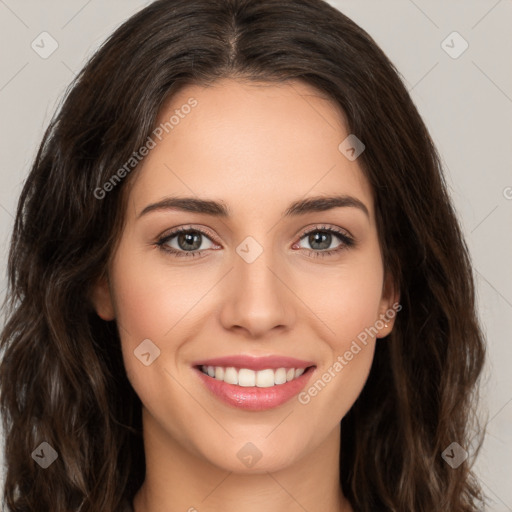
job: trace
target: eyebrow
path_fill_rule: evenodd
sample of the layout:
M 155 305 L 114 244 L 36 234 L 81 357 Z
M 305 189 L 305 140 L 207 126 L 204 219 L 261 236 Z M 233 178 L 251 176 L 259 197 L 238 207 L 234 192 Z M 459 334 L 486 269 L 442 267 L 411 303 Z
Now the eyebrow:
M 138 214 L 137 219 L 150 212 L 161 210 L 175 210 L 196 213 L 200 213 L 221 218 L 227 218 L 231 216 L 231 211 L 229 207 L 222 202 L 191 197 L 167 197 L 160 201 L 148 205 Z M 303 199 L 293 202 L 283 214 L 284 217 L 294 217 L 314 212 L 321 212 L 341 207 L 352 207 L 361 210 L 369 218 L 369 211 L 365 204 L 357 198 L 346 195 L 336 195 L 334 196 L 319 196 Z

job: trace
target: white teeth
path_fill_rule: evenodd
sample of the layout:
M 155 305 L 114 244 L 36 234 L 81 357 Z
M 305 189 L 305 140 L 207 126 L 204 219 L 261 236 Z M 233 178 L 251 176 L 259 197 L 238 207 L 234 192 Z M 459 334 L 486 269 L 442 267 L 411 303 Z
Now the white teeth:
M 274 380 L 276 385 L 277 384 L 282 384 L 287 382 L 286 372 L 286 368 L 279 368 L 279 369 L 275 371 Z
M 235 368 L 231 367 L 229 367 L 225 369 L 224 376 L 224 382 L 231 384 L 238 384 L 238 373 Z
M 221 380 L 229 384 L 238 385 L 242 387 L 270 387 L 283 384 L 301 376 L 305 370 L 304 368 L 297 369 L 291 368 L 287 369 L 283 367 L 275 370 L 271 369 L 267 369 L 256 371 L 250 369 L 242 368 L 238 370 L 233 367 L 215 367 L 202 365 L 202 372 L 218 380 Z
M 256 387 L 270 387 L 275 385 L 275 371 L 271 369 L 267 369 L 256 372 Z M 241 369 L 240 373 L 243 371 Z
M 255 386 L 256 378 L 256 372 L 252 370 L 248 369 L 240 369 L 238 373 L 238 385 L 241 386 L 246 387 Z

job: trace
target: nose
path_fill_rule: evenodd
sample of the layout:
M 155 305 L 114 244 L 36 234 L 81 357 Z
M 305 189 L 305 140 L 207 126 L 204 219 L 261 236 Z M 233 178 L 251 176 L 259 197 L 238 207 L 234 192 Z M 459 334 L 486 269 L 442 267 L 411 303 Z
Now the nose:
M 296 316 L 293 300 L 295 296 L 287 283 L 289 278 L 284 266 L 271 257 L 271 250 L 265 250 L 251 263 L 236 254 L 234 258 L 234 267 L 229 274 L 223 285 L 223 300 L 220 318 L 224 328 L 233 331 L 243 331 L 248 338 L 263 338 L 270 332 L 278 329 L 283 331 L 291 329 Z

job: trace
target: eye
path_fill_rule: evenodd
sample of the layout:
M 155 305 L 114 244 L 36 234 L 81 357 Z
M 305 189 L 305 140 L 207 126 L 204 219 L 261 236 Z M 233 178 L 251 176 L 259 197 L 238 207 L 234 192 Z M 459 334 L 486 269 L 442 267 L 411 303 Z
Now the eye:
M 181 227 L 176 229 L 160 238 L 156 244 L 160 249 L 170 253 L 178 257 L 195 257 L 202 254 L 206 250 L 212 248 L 213 243 L 208 233 L 207 233 L 201 229 L 186 227 L 186 228 Z M 204 247 L 203 242 L 207 239 L 212 245 L 208 246 Z
M 304 239 L 313 249 L 307 251 L 314 257 L 323 257 L 335 254 L 354 246 L 356 241 L 346 233 L 337 228 L 322 226 L 317 226 L 314 228 L 302 233 L 298 244 L 294 244 L 293 248 L 300 248 L 304 247 L 299 243 Z M 332 243 L 337 241 L 338 239 L 338 244 L 334 248 L 330 249 Z
M 177 257 L 202 257 L 204 252 L 209 249 L 216 249 L 221 248 L 212 241 L 213 236 L 204 230 L 188 226 L 175 229 L 169 233 L 159 238 L 156 244 L 160 249 Z M 291 247 L 295 249 L 304 248 L 301 243 L 304 238 L 313 249 L 306 249 L 308 253 L 314 257 L 323 257 L 335 254 L 354 246 L 355 240 L 345 232 L 337 228 L 322 226 L 317 226 L 312 229 L 302 232 L 299 242 L 295 244 Z M 332 243 L 338 241 L 338 245 L 330 249 Z M 210 245 L 204 247 L 203 242 L 208 241 Z

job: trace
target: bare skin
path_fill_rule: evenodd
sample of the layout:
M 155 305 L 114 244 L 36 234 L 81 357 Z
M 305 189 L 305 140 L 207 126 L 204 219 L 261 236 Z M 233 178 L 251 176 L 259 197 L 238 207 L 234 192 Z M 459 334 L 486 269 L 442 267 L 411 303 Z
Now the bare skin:
M 95 311 L 104 319 L 116 319 L 120 330 L 124 362 L 129 379 L 142 402 L 147 476 L 134 501 L 135 512 L 193 511 L 254 512 L 352 511 L 339 485 L 340 421 L 355 402 L 368 377 L 377 340 L 390 334 L 394 321 L 378 322 L 399 298 L 384 270 L 377 232 L 372 191 L 357 162 L 348 160 L 337 147 L 348 136 L 340 110 L 314 89 L 298 81 L 280 85 L 221 80 L 210 87 L 189 86 L 181 90 L 161 112 L 159 122 L 164 122 L 192 96 L 198 104 L 152 149 L 136 171 L 129 196 L 125 227 L 108 273 L 108 280 L 97 284 L 94 295 Z M 304 404 L 295 397 L 275 408 L 259 412 L 243 410 L 220 401 L 203 384 L 192 367 L 192 361 L 237 354 L 284 355 L 314 361 L 316 366 L 306 391 L 331 368 L 330 381 Z M 157 209 L 139 215 L 148 206 L 170 196 L 185 196 L 220 201 L 232 211 L 228 218 L 174 209 Z M 318 196 L 349 195 L 364 204 L 369 214 L 352 205 L 293 216 L 282 216 L 292 202 Z M 159 247 L 156 242 L 177 227 L 206 230 L 206 234 L 197 233 L 200 249 L 189 251 L 177 235 Z M 361 331 L 378 324 L 380 328 L 337 373 L 332 368 L 339 355 L 343 357 Z M 134 350 L 147 338 L 160 349 L 160 355 L 147 367 L 134 354 Z M 250 264 L 235 250 L 250 236 L 262 247 L 262 253 Z M 355 240 L 351 247 L 332 232 L 323 249 L 304 231 L 323 232 L 330 227 Z M 243 464 L 237 454 L 249 442 L 256 446 L 262 457 L 252 468 Z M 196 256 L 176 256 L 162 247 L 185 253 L 195 252 Z M 317 253 L 339 250 L 321 258 Z

